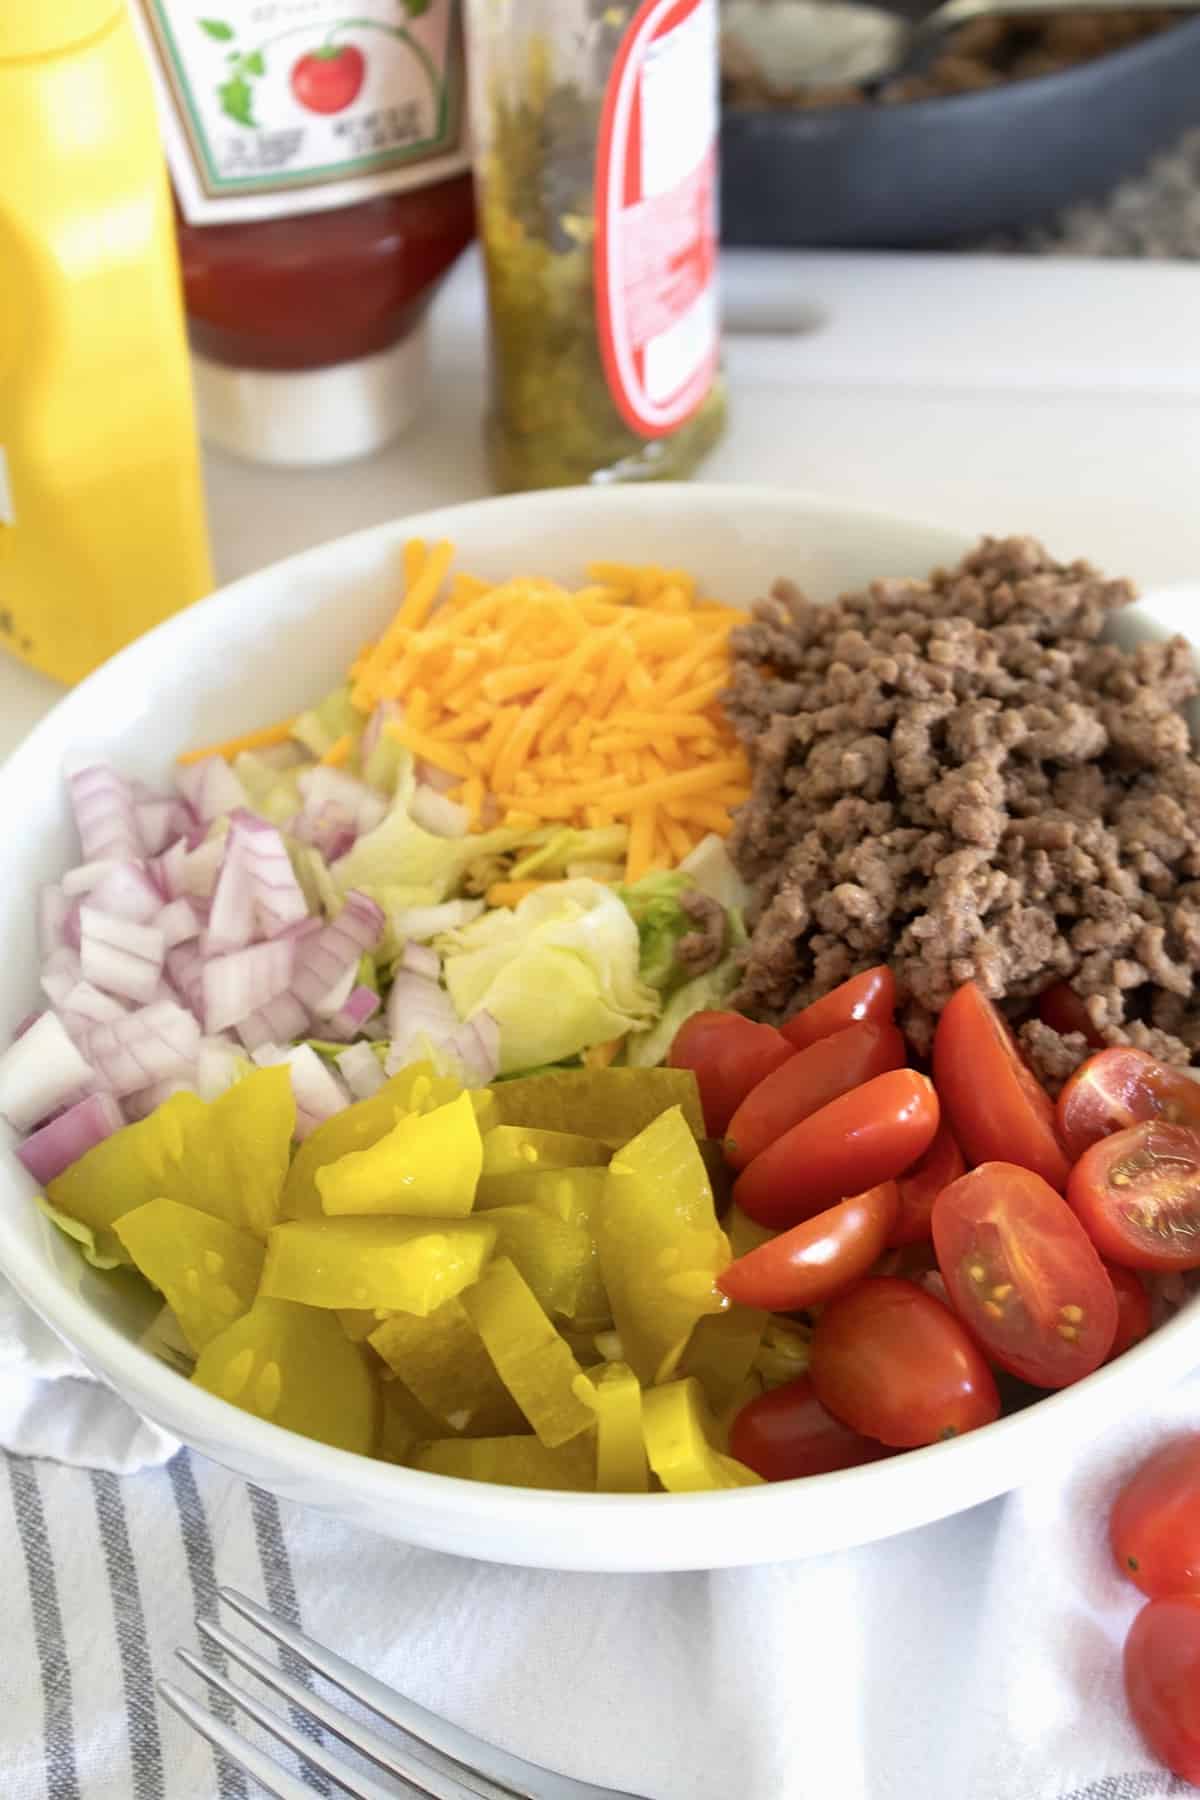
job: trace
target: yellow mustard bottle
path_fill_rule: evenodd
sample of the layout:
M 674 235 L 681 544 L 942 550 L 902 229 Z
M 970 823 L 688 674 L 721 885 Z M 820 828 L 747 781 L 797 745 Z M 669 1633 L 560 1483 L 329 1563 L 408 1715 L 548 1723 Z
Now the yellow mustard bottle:
M 212 587 L 171 203 L 148 72 L 123 0 L 0 0 L 0 646 L 64 682 L 77 680 L 128 641 Z

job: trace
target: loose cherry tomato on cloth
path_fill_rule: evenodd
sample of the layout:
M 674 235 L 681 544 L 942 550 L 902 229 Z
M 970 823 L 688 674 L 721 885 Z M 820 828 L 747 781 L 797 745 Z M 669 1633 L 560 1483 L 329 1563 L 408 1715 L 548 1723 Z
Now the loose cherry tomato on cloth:
M 1109 1362 L 1143 1339 L 1149 1332 L 1151 1321 L 1151 1306 L 1150 1297 L 1141 1279 L 1135 1271 L 1106 1261 L 1104 1267 L 1112 1283 L 1117 1300 L 1118 1312 L 1117 1332 L 1109 1354 Z
M 710 1011 L 695 1014 L 679 1029 L 666 1059 L 672 1068 L 690 1068 L 697 1078 L 708 1137 L 723 1138 L 733 1115 L 746 1095 L 775 1069 L 795 1054 L 793 1047 L 774 1027 L 753 1022 L 738 1013 Z
M 292 68 L 290 82 L 294 96 L 301 106 L 315 114 L 330 115 L 343 110 L 352 103 L 362 88 L 366 67 L 364 55 L 355 45 L 344 44 L 325 46 L 301 56 Z
M 717 1279 L 717 1284 L 733 1301 L 769 1311 L 792 1311 L 826 1301 L 867 1273 L 883 1251 L 899 1202 L 895 1182 L 888 1181 L 833 1207 L 784 1232 L 729 1264 Z
M 730 1454 L 770 1482 L 816 1475 L 869 1463 L 891 1454 L 887 1446 L 854 1432 L 832 1416 L 817 1400 L 809 1377 L 802 1376 L 749 1401 L 737 1415 L 730 1430 Z
M 1062 1388 L 1092 1372 L 1108 1357 L 1117 1329 L 1117 1302 L 1113 1287 L 1089 1238 L 1065 1200 L 1034 1172 L 1012 1163 L 990 1162 L 982 1165 L 944 1189 L 933 1204 L 932 1231 L 938 1262 L 953 1307 L 994 1362 L 1026 1381 L 1043 1388 Z
M 888 1240 L 888 1248 L 897 1248 L 931 1239 L 931 1211 L 937 1195 L 966 1172 L 966 1163 L 950 1129 L 948 1120 L 942 1116 L 933 1141 L 923 1156 L 897 1179 L 899 1206 Z
M 957 989 L 940 1015 L 933 1043 L 933 1075 L 938 1094 L 958 1143 L 971 1165 L 1004 1159 L 1033 1170 L 1060 1191 L 1065 1190 L 1069 1166 L 1056 1134 L 1053 1104 L 1023 1060 L 1004 1020 L 973 982 Z
M 878 1075 L 905 1066 L 906 1050 L 902 1035 L 893 1024 L 857 1023 L 822 1039 L 790 1057 L 750 1091 L 733 1116 L 723 1145 L 731 1166 L 740 1171 L 786 1131 L 827 1104 Z
M 1200 1595 L 1182 1595 L 1150 1601 L 1136 1617 L 1126 1640 L 1124 1652 L 1124 1683 L 1129 1708 L 1135 1724 L 1152 1752 L 1173 1772 L 1192 1784 L 1200 1784 Z
M 925 1152 L 935 1135 L 939 1116 L 937 1096 L 928 1078 L 909 1070 L 894 1070 L 879 1076 L 825 1106 L 780 1137 L 740 1174 L 734 1186 L 734 1201 L 756 1222 L 775 1228 L 791 1226 L 809 1218 L 845 1197 L 892 1179 Z
M 1073 1167 L 1067 1190 L 1069 1202 L 1098 1250 L 1108 1259 L 1130 1268 L 1164 1272 L 1200 1268 L 1200 1133 L 1181 1125 L 1152 1120 L 1104 1138 L 1092 1146 Z
M 1037 1002 L 1038 1016 L 1043 1023 L 1063 1035 L 1081 1033 L 1091 1048 L 1099 1050 L 1104 1048 L 1104 1040 L 1091 1021 L 1083 1001 L 1068 983 L 1060 981 L 1053 984 L 1040 995 Z
M 1194 1432 L 1173 1438 L 1141 1464 L 1119 1493 L 1110 1514 L 1109 1539 L 1118 1568 L 1152 1600 L 1188 1592 L 1200 1595 L 1200 1433 Z
M 1200 1129 L 1200 1085 L 1179 1069 L 1169 1067 L 1135 1048 L 1115 1047 L 1090 1058 L 1077 1069 L 1061 1090 L 1056 1109 L 1058 1131 L 1072 1163 L 1097 1141 L 1137 1124 L 1157 1118 Z
M 930 1444 L 992 1422 L 999 1414 L 999 1394 L 986 1360 L 963 1325 L 941 1301 L 908 1281 L 891 1277 L 869 1278 L 830 1302 L 821 1313 L 811 1343 L 810 1378 L 820 1404 L 854 1431 L 900 1449 Z
M 857 1022 L 891 1023 L 894 1013 L 896 993 L 895 979 L 890 967 L 880 966 L 851 978 L 786 1021 L 780 1029 L 796 1049 L 802 1049 Z

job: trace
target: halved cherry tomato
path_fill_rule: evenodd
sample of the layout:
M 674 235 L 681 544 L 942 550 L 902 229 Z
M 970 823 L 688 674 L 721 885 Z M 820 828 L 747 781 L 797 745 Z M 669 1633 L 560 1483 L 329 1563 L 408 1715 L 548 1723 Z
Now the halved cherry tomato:
M 899 1206 L 888 1240 L 888 1248 L 897 1248 L 931 1239 L 931 1215 L 933 1203 L 940 1192 L 966 1172 L 966 1164 L 946 1118 L 941 1117 L 936 1135 L 925 1154 L 909 1169 L 897 1179 Z
M 1151 1306 L 1150 1297 L 1141 1279 L 1136 1272 L 1105 1260 L 1104 1266 L 1116 1294 L 1118 1311 L 1117 1332 L 1107 1360 L 1112 1360 L 1141 1340 L 1149 1333 L 1151 1321 Z
M 833 1415 L 856 1432 L 899 1448 L 930 1444 L 992 1422 L 999 1415 L 999 1397 L 991 1370 L 963 1325 L 941 1301 L 908 1281 L 892 1277 L 869 1278 L 830 1302 L 821 1313 L 811 1343 L 810 1375 L 817 1398 Z
M 1124 1652 L 1124 1685 L 1130 1712 L 1137 1727 L 1153 1754 L 1177 1775 L 1194 1784 L 1200 1784 L 1200 1595 L 1182 1595 L 1150 1601 L 1136 1617 L 1126 1640 Z
M 710 1011 L 694 1014 L 678 1031 L 666 1061 L 672 1068 L 690 1068 L 697 1078 L 708 1137 L 723 1138 L 730 1121 L 745 1096 L 769 1074 L 796 1053 L 793 1047 L 774 1027 L 760 1024 L 734 1012 Z
M 796 1049 L 802 1049 L 857 1022 L 891 1023 L 895 1009 L 896 987 L 894 975 L 888 966 L 878 966 L 849 979 L 786 1021 L 780 1029 Z
M 1151 1120 L 1102 1139 L 1085 1152 L 1071 1172 L 1067 1198 L 1094 1244 L 1106 1258 L 1127 1267 L 1162 1272 L 1200 1268 L 1200 1132 L 1175 1124 Z
M 820 1474 L 873 1462 L 891 1454 L 887 1446 L 850 1430 L 828 1412 L 817 1400 L 809 1377 L 803 1376 L 750 1400 L 737 1415 L 730 1430 L 729 1453 L 768 1481 L 779 1481 Z
M 784 1232 L 729 1264 L 717 1279 L 718 1286 L 735 1302 L 770 1311 L 791 1311 L 824 1302 L 867 1273 L 883 1251 L 899 1203 L 896 1184 L 890 1180 L 845 1201 Z
M 1109 1530 L 1111 1547 L 1119 1570 L 1150 1598 L 1163 1598 L 1182 1593 L 1200 1594 L 1200 1433 L 1192 1432 L 1172 1439 L 1141 1464 L 1119 1493 L 1111 1511 Z
M 780 1137 L 740 1174 L 734 1186 L 734 1201 L 755 1221 L 773 1227 L 786 1227 L 807 1219 L 845 1197 L 891 1179 L 925 1152 L 932 1140 L 938 1124 L 938 1100 L 929 1079 L 911 1070 L 894 1070 L 879 1076 L 825 1106 Z
M 1069 1166 L 1056 1136 L 1053 1104 L 1019 1054 L 1017 1045 L 1003 1018 L 973 982 L 957 989 L 939 1017 L 933 1043 L 933 1072 L 938 1094 L 960 1147 L 971 1165 L 1004 1159 L 1033 1170 L 1060 1191 L 1065 1189 Z
M 1098 1050 L 1104 1048 L 1104 1040 L 1093 1024 L 1082 1000 L 1068 983 L 1061 981 L 1053 984 L 1038 997 L 1037 1005 L 1038 1015 L 1043 1023 L 1063 1035 L 1081 1033 L 1091 1047 Z
M 1088 1059 L 1073 1074 L 1060 1092 L 1056 1112 L 1058 1131 L 1072 1163 L 1101 1138 L 1155 1118 L 1200 1129 L 1200 1086 L 1183 1071 L 1168 1066 L 1132 1047 L 1114 1047 Z
M 1117 1300 L 1111 1284 L 1093 1245 L 1069 1206 L 1041 1177 L 1015 1163 L 987 1162 L 944 1189 L 933 1205 L 932 1230 L 938 1262 L 952 1305 L 995 1363 L 1036 1386 L 1059 1389 L 1092 1372 L 1108 1357 L 1117 1329 Z
M 723 1145 L 730 1166 L 741 1170 L 787 1130 L 842 1095 L 878 1075 L 905 1066 L 906 1052 L 903 1036 L 893 1024 L 857 1023 L 822 1039 L 790 1057 L 749 1092 L 733 1116 Z

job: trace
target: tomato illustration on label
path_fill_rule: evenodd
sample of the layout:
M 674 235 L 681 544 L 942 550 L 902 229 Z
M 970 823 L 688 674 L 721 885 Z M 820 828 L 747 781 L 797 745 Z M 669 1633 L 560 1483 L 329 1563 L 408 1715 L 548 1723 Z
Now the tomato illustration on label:
M 310 112 L 329 115 L 342 111 L 356 99 L 362 87 L 366 70 L 366 58 L 356 46 L 330 44 L 302 55 L 293 65 L 290 75 L 290 85 L 297 102 Z
M 644 0 L 628 27 L 606 90 L 599 137 L 596 188 L 596 301 L 598 333 L 610 395 L 627 426 L 645 438 L 661 437 L 679 428 L 703 403 L 716 373 L 718 349 L 716 278 L 717 0 Z

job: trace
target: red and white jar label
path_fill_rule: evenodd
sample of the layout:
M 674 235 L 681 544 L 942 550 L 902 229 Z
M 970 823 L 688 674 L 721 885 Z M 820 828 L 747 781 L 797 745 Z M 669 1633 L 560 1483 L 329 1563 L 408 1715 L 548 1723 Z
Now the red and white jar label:
M 718 361 L 717 246 L 717 0 L 645 0 L 629 25 L 610 76 L 603 109 L 597 159 L 595 284 L 598 332 L 608 384 L 618 410 L 631 429 L 645 438 L 661 437 L 677 429 L 697 410 L 711 387 Z

